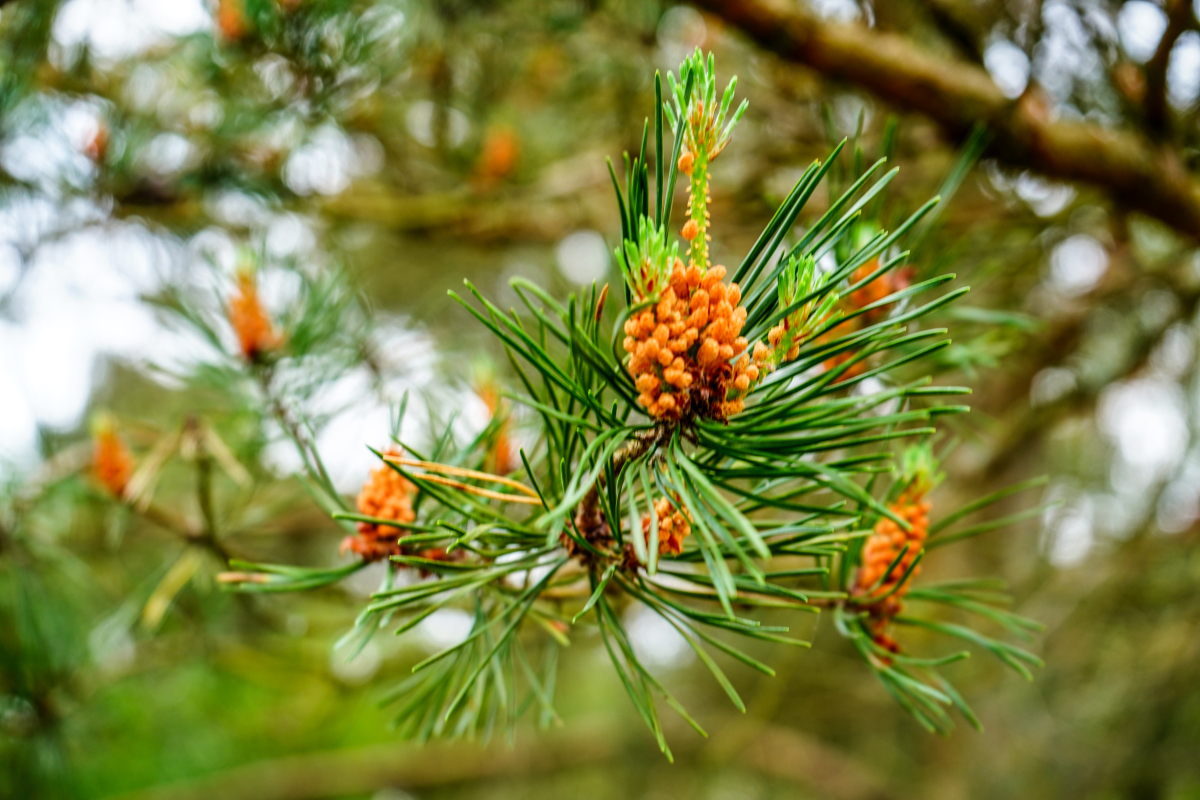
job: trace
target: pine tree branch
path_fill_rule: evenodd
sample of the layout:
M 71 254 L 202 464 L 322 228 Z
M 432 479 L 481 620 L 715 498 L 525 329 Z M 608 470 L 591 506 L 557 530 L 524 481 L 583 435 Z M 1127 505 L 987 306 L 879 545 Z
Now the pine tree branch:
M 927 0 L 924 6 L 939 32 L 945 36 L 968 61 L 977 64 L 983 64 L 983 39 L 994 20 L 988 19 L 989 15 L 981 11 L 975 3 L 967 4 L 953 0 Z
M 1191 238 L 1200 238 L 1200 184 L 1187 170 L 1175 149 L 1153 145 L 1141 134 L 1102 127 L 1096 124 L 1052 119 L 1047 101 L 1035 87 L 1015 101 L 1006 98 L 985 70 L 969 63 L 933 57 L 904 36 L 823 20 L 799 4 L 768 0 L 695 0 L 695 5 L 712 12 L 780 56 L 871 91 L 895 105 L 927 114 L 954 137 L 965 137 L 978 120 L 988 125 L 993 135 L 988 154 L 1014 167 L 1033 169 L 1049 177 L 1090 183 L 1106 191 L 1117 203 L 1155 217 Z
M 1191 0 L 1168 0 L 1165 7 L 1168 24 L 1155 53 L 1145 67 L 1146 83 L 1146 97 L 1144 105 L 1147 129 L 1150 135 L 1160 139 L 1166 137 L 1170 130 L 1167 102 L 1167 71 L 1172 51 L 1179 37 L 1187 30 L 1196 25 Z
M 1031 407 L 1020 396 L 1026 393 L 1034 375 L 1042 368 L 1063 362 L 1063 355 L 1076 350 L 1092 317 L 1089 313 L 1074 316 L 1050 336 L 1049 344 L 1042 346 L 1039 360 L 998 392 L 1010 391 L 1010 397 L 993 402 L 992 407 L 998 415 L 1004 409 L 1010 409 L 996 429 L 1001 432 L 979 474 L 986 480 L 994 480 L 1010 468 L 1014 461 L 1034 450 L 1050 428 L 1067 414 L 1077 414 L 1093 408 L 1103 389 L 1142 370 L 1167 331 L 1177 322 L 1192 319 L 1200 307 L 1200 290 L 1178 274 L 1162 272 L 1161 277 L 1179 303 L 1178 309 L 1160 324 L 1141 332 L 1131 344 L 1122 362 L 1101 380 L 1078 386 L 1061 397 L 1043 406 Z M 1134 275 L 1117 282 L 1105 295 L 1109 298 L 1134 291 Z M 1180 266 L 1179 272 L 1190 269 L 1190 260 Z

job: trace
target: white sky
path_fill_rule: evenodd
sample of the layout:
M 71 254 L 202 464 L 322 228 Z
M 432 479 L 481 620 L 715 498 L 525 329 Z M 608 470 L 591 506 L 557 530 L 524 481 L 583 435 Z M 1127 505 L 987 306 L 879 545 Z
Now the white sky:
M 167 42 L 171 36 L 181 36 L 212 28 L 213 21 L 203 0 L 68 0 L 60 10 L 53 26 L 53 37 L 59 45 L 68 48 L 86 43 L 100 59 L 121 59 L 136 55 L 150 48 Z

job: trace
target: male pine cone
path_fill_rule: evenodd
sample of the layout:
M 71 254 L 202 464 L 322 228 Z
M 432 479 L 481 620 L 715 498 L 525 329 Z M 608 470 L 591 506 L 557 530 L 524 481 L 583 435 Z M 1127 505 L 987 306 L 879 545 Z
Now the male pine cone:
M 765 349 L 756 348 L 754 363 L 746 352 L 749 343 L 741 334 L 747 318 L 747 309 L 740 304 L 741 292 L 737 284 L 724 284 L 725 267 L 718 265 L 702 270 L 693 263 L 686 267 L 676 258 L 668 284 L 657 303 L 625 322 L 624 349 L 631 355 L 629 367 L 639 393 L 638 400 L 650 416 L 661 419 L 677 420 L 693 416 L 723 419 L 743 411 L 745 394 L 760 376 Z

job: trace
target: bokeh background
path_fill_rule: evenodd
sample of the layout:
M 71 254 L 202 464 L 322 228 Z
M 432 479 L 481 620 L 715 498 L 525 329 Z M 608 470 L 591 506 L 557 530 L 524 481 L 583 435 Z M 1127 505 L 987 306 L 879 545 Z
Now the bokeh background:
M 0 796 L 30 798 L 712 798 L 1200 798 L 1200 401 L 1196 367 L 1200 227 L 1168 190 L 1200 203 L 1200 29 L 1192 3 L 1175 0 L 705 0 L 700 8 L 650 0 L 8 0 L 0 4 L 0 709 Z M 217 562 L 101 493 L 87 475 L 89 421 L 100 409 L 112 414 L 140 458 L 200 419 L 217 431 L 248 474 L 218 476 L 237 519 L 220 539 L 229 553 L 254 559 L 336 563 L 340 534 L 296 481 L 297 456 L 253 407 L 254 392 L 204 373 L 219 347 L 179 320 L 179 307 L 219 311 L 240 258 L 256 253 L 268 307 L 285 308 L 305 276 L 333 275 L 345 296 L 327 336 L 330 352 L 299 390 L 337 487 L 353 495 L 389 433 L 392 407 L 407 391 L 417 406 L 458 409 L 463 431 L 488 420 L 479 385 L 504 370 L 501 353 L 445 294 L 467 278 L 507 306 L 512 276 L 526 276 L 561 294 L 583 283 L 619 279 L 610 255 L 620 229 L 604 159 L 638 147 L 654 80 L 697 46 L 712 50 L 751 108 L 714 175 L 715 260 L 745 248 L 807 164 L 849 136 L 872 158 L 895 120 L 900 174 L 881 213 L 897 221 L 938 190 L 961 154 L 975 112 L 994 135 L 912 257 L 920 270 L 956 272 L 974 291 L 949 318 L 956 339 L 937 367 L 974 387 L 973 415 L 953 420 L 957 448 L 935 503 L 973 496 L 1042 473 L 1050 482 L 1008 510 L 1054 502 L 1048 510 L 926 562 L 926 576 L 999 575 L 1014 587 L 1018 611 L 1047 625 L 1033 647 L 1047 662 L 1029 684 L 983 657 L 947 669 L 986 727 L 927 736 L 820 623 L 812 651 L 762 651 L 780 676 L 729 670 L 750 709 L 743 717 L 657 618 L 629 611 L 630 636 L 713 735 L 705 741 L 681 724 L 671 731 L 675 765 L 660 755 L 595 643 L 585 637 L 566 654 L 557 687 L 565 726 L 544 733 L 524 726 L 513 741 L 415 746 L 394 739 L 378 699 L 414 659 L 461 636 L 464 617 L 444 612 L 403 639 L 381 638 L 351 662 L 332 650 L 378 575 L 312 594 L 246 599 L 216 589 Z M 180 515 L 198 515 L 186 454 L 169 455 L 156 495 Z M 985 114 L 956 94 L 965 84 L 994 100 Z M 914 94 L 905 77 L 926 64 L 937 77 Z M 772 13 L 790 21 L 766 34 L 751 23 Z M 428 435 L 410 413 L 405 438 Z M 819 192 L 802 223 L 829 201 Z

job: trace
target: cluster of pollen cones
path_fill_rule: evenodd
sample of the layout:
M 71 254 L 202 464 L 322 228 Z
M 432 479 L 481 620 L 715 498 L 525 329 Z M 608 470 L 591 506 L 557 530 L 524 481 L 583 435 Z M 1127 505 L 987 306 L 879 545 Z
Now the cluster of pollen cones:
M 655 504 L 655 512 L 658 518 L 658 547 L 660 555 L 680 555 L 683 550 L 683 541 L 691 534 L 690 515 L 684 510 L 677 510 L 666 497 L 660 497 Z M 649 543 L 652 526 L 652 519 L 650 515 L 645 515 L 642 520 L 643 534 Z
M 658 526 L 657 545 L 659 556 L 682 554 L 683 542 L 691 533 L 691 514 L 677 502 L 673 504 L 667 497 L 660 497 L 653 503 Z M 602 511 L 598 508 L 581 506 L 575 516 L 575 527 L 588 542 L 599 550 L 613 552 L 617 546 L 612 531 Z M 622 556 L 624 569 L 635 571 L 642 565 L 632 544 L 626 541 Z M 569 554 L 586 561 L 589 557 L 586 551 L 564 532 L 560 537 L 560 541 Z M 647 513 L 641 517 L 642 535 L 648 546 L 652 544 L 653 516 Z
M 417 491 L 415 485 L 386 463 L 371 472 L 357 498 L 356 506 L 359 514 L 376 518 L 381 522 L 358 522 L 356 534 L 343 539 L 340 549 L 342 553 L 352 552 L 367 561 L 379 561 L 404 554 L 403 539 L 409 531 L 402 527 L 387 525 L 385 521 L 407 524 L 416 521 L 412 503 Z M 409 549 L 409 553 L 430 560 L 453 561 L 462 556 L 462 550 L 452 554 L 441 548 L 429 548 L 416 551 Z M 385 456 L 398 457 L 402 454 L 393 447 L 386 451 Z
M 657 303 L 636 314 L 625 323 L 624 349 L 630 354 L 629 369 L 637 385 L 639 403 L 656 419 L 679 419 L 693 415 L 724 419 L 743 410 L 745 393 L 758 378 L 769 350 L 764 345 L 756 349 L 754 362 L 746 352 L 749 343 L 741 334 L 747 315 L 737 284 L 724 284 L 725 267 L 717 265 L 704 270 L 694 264 L 686 267 L 676 259 L 668 284 Z
M 112 424 L 106 423 L 101 425 L 94 437 L 93 446 L 93 473 L 98 483 L 115 497 L 122 498 L 135 469 L 135 460 Z
M 864 545 L 861 566 L 857 576 L 854 594 L 856 602 L 867 609 L 870 615 L 872 630 L 876 643 L 892 651 L 898 651 L 898 646 L 885 632 L 887 625 L 902 610 L 902 600 L 912 580 L 920 570 L 919 566 L 905 577 L 924 544 L 928 533 L 930 504 L 919 492 L 909 488 L 888 508 L 909 524 L 911 530 L 905 531 L 894 520 L 884 517 L 877 523 L 873 532 Z
M 855 333 L 886 318 L 891 311 L 892 303 L 873 308 L 869 307 L 910 284 L 912 272 L 910 268 L 892 270 L 881 275 L 850 294 L 842 304 L 842 310 L 847 313 L 861 309 L 868 309 L 863 313 L 842 321 L 820 339 L 830 341 Z M 851 285 L 863 281 L 880 267 L 878 259 L 873 259 L 855 270 L 850 277 Z M 855 356 L 855 351 L 844 351 L 824 361 L 824 369 L 828 371 L 837 368 Z M 844 380 L 855 377 L 865 371 L 867 362 L 859 361 L 849 367 L 840 378 Z M 794 358 L 797 347 L 793 346 L 793 351 L 789 353 L 789 359 Z
M 412 500 L 416 490 L 413 484 L 385 463 L 373 471 L 357 497 L 357 511 L 363 515 L 403 523 L 412 523 L 415 519 Z M 400 538 L 407 532 L 400 528 L 380 523 L 359 522 L 357 535 L 344 538 L 341 547 L 342 552 L 351 551 L 369 561 L 381 560 L 401 553 Z M 388 455 L 399 455 L 393 451 L 389 451 Z
M 281 346 L 282 338 L 275 329 L 260 299 L 255 274 L 252 270 L 242 269 L 237 272 L 235 291 L 228 301 L 227 312 L 228 318 L 237 336 L 241 353 L 249 361 L 258 361 L 265 355 Z

